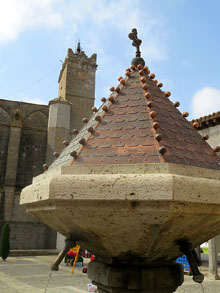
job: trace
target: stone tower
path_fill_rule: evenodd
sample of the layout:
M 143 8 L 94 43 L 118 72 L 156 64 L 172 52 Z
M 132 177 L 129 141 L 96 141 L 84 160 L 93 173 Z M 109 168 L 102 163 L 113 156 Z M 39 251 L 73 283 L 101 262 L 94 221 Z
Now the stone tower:
M 82 52 L 79 43 L 76 53 L 73 52 L 72 49 L 68 49 L 67 56 L 63 64 L 59 77 L 59 98 L 66 100 L 72 104 L 71 110 L 70 129 L 75 128 L 80 129 L 82 125 L 82 119 L 85 117 L 89 118 L 91 115 L 91 108 L 94 104 L 95 84 L 95 75 L 97 66 L 96 63 L 96 54 L 93 54 L 89 59 L 83 51 Z
M 72 129 L 80 129 L 82 126 L 82 120 L 84 117 L 89 118 L 92 113 L 91 109 L 94 105 L 95 83 L 95 75 L 97 66 L 96 63 L 96 54 L 93 54 L 89 59 L 80 47 L 80 43 L 79 43 L 75 54 L 72 49 L 69 48 L 59 76 L 59 94 L 58 98 L 51 100 L 49 104 L 48 133 L 47 162 L 49 165 L 53 160 L 53 152 L 61 152 L 63 148 L 63 141 L 70 141 L 72 134 Z

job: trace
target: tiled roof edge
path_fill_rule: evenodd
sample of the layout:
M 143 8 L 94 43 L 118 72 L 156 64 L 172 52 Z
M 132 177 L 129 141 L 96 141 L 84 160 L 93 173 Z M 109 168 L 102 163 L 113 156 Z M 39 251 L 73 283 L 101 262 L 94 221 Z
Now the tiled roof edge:
M 207 128 L 211 126 L 219 125 L 220 123 L 220 111 L 219 111 L 211 114 L 200 117 L 196 119 L 192 119 L 190 122 L 192 125 L 194 122 L 198 122 L 199 124 L 198 130 L 206 129 Z

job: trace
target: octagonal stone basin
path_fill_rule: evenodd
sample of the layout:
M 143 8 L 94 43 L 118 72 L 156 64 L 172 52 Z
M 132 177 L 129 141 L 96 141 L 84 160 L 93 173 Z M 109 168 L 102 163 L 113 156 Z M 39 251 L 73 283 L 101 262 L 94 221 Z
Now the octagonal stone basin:
M 53 168 L 33 179 L 33 184 L 23 189 L 19 203 L 27 205 L 27 211 L 49 226 L 66 236 L 72 235 L 73 239 L 79 241 L 80 245 L 93 253 L 100 258 L 104 259 L 105 263 L 111 263 L 115 261 L 134 263 L 138 261 L 149 265 L 169 262 L 180 255 L 176 241 L 187 236 L 195 247 L 220 233 L 220 171 L 164 163 L 164 164 L 109 165 L 65 166 Z

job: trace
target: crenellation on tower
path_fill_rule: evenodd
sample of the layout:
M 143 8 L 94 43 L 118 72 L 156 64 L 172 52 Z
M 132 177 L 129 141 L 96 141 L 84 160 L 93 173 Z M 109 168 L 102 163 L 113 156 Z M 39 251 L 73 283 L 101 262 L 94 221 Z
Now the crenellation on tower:
M 94 105 L 95 85 L 95 77 L 97 65 L 96 62 L 97 55 L 95 53 L 89 57 L 86 55 L 84 51 L 78 49 L 75 54 L 72 49 L 68 49 L 67 54 L 61 69 L 58 81 L 59 83 L 59 96 L 61 100 L 65 100 L 69 101 L 72 105 L 71 114 L 70 129 L 74 128 L 78 129 L 82 127 L 82 122 L 81 122 L 84 117 L 90 117 L 91 113 L 90 108 Z
M 68 62 L 71 62 L 80 63 L 83 65 L 88 65 L 93 68 L 96 69 L 97 67 L 96 61 L 97 57 L 97 54 L 93 54 L 89 57 L 86 55 L 84 51 L 82 51 L 75 53 L 73 51 L 70 47 L 67 52 L 67 55 L 62 65 L 62 68 L 59 75 L 58 82 L 60 82 L 63 77 L 63 72 L 64 72 Z

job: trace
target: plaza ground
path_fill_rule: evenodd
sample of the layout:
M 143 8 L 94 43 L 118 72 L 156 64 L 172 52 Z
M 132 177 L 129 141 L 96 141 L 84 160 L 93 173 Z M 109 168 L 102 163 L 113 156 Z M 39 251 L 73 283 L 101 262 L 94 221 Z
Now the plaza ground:
M 56 272 L 52 272 L 50 280 L 46 291 L 45 291 L 50 273 L 50 266 L 56 256 L 52 255 L 48 256 L 33 256 L 9 257 L 5 262 L 0 259 L 0 293 L 71 293 L 79 293 L 88 292 L 87 288 L 87 284 L 92 282 L 87 276 L 87 274 L 82 273 L 82 268 L 75 268 L 74 273 L 71 275 L 71 267 L 67 267 L 64 262 L 60 265 L 60 269 Z M 199 284 L 193 282 L 191 276 L 185 276 L 185 283 L 175 292 L 184 293 L 220 293 L 220 281 L 213 280 L 209 277 L 207 263 L 204 263 L 200 271 L 205 274 L 205 279 L 203 283 L 204 290 Z M 220 266 L 219 268 L 219 274 L 220 272 Z

